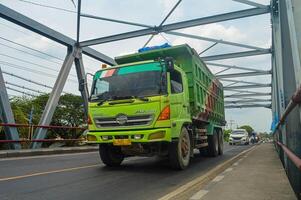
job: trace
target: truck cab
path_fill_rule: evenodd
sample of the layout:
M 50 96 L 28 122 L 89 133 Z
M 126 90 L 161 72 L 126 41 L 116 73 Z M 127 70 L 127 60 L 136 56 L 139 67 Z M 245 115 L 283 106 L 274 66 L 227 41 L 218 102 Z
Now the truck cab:
M 200 140 L 199 135 L 196 130 L 199 130 L 197 126 L 193 126 L 194 120 L 191 106 L 190 89 L 187 74 L 181 67 L 174 63 L 175 59 L 170 57 L 160 58 L 127 63 L 103 69 L 96 72 L 93 79 L 91 94 L 89 101 L 89 130 L 87 137 L 89 143 L 95 143 L 99 144 L 99 151 L 102 161 L 109 166 L 119 166 L 126 156 L 151 156 L 156 155 L 169 157 L 172 167 L 179 169 L 183 169 L 188 166 L 190 159 L 193 155 L 193 150 L 196 146 L 201 144 L 205 147 L 206 139 Z

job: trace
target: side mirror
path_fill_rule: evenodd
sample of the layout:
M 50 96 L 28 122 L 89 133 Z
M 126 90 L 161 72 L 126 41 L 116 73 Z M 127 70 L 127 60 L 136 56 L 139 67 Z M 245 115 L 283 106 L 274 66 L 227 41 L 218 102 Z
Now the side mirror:
M 168 72 L 170 72 L 174 70 L 174 59 L 171 57 L 166 57 L 165 60 L 165 65 Z

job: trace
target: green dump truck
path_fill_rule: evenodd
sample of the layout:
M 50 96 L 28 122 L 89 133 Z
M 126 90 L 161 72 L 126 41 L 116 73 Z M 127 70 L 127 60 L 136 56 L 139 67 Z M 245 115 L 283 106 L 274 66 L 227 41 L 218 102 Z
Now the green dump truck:
M 89 131 L 87 135 L 88 143 L 99 143 L 99 152 L 101 160 L 108 166 L 119 166 L 125 157 L 132 156 L 167 156 L 172 167 L 178 169 L 183 169 L 187 167 L 195 149 L 199 149 L 200 153 L 212 156 L 222 155 L 223 151 L 223 132 L 222 128 L 225 124 L 223 90 L 222 84 L 217 80 L 197 54 L 195 50 L 185 44 L 171 47 L 155 49 L 115 58 L 118 65 L 110 67 L 97 71 L 94 76 L 89 104 Z

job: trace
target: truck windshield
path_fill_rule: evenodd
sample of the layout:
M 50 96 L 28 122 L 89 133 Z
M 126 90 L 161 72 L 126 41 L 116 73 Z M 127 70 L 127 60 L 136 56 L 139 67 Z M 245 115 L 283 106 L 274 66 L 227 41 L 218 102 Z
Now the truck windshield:
M 123 99 L 130 98 L 154 96 L 161 94 L 166 93 L 165 85 L 166 85 L 166 74 L 164 69 L 160 63 L 149 63 L 145 64 L 141 64 L 137 65 L 105 70 L 100 71 L 95 74 L 94 79 L 91 97 L 91 101 L 100 100 L 100 101 L 105 100 Z

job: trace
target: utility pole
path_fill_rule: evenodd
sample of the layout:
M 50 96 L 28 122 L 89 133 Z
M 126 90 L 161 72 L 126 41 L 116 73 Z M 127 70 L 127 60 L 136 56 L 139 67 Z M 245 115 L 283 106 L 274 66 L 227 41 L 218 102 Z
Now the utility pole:
M 231 119 L 232 120 L 229 120 L 230 131 L 231 129 L 232 131 L 232 125 L 233 125 L 235 121 Z

